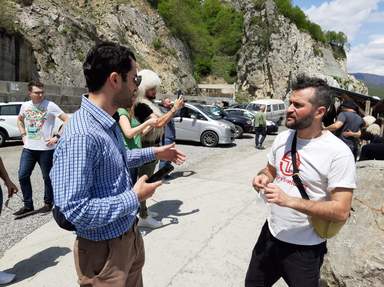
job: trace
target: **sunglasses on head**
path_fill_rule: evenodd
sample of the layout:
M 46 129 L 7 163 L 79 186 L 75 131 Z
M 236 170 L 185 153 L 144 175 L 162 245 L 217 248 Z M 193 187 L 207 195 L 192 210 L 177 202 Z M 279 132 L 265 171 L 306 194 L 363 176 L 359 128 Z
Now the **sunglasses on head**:
M 142 80 L 142 76 L 138 75 L 136 75 L 133 80 L 137 87 L 138 86 L 139 86 Z

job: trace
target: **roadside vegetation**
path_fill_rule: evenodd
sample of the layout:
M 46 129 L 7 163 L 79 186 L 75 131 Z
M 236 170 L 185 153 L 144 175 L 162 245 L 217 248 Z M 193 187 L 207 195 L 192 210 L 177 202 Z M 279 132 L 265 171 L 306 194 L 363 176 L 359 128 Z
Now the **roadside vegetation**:
M 221 0 L 207 0 L 203 1 L 195 0 L 147 0 L 156 9 L 166 22 L 172 33 L 186 44 L 190 51 L 194 67 L 194 75 L 197 80 L 208 75 L 212 75 L 224 78 L 229 83 L 233 83 L 236 79 L 236 55 L 241 46 L 243 30 L 243 19 L 242 14 L 238 12 L 229 5 L 221 3 Z

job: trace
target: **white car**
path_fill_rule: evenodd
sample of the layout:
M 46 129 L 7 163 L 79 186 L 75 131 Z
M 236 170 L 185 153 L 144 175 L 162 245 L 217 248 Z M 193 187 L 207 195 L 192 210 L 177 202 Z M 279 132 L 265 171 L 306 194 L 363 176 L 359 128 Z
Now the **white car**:
M 235 128 L 233 124 L 221 119 L 221 117 L 212 114 L 210 110 L 202 105 L 186 103 L 184 107 L 174 116 L 174 120 L 176 132 L 176 140 L 182 140 L 200 142 L 205 146 L 210 147 L 214 147 L 220 144 L 230 144 L 234 142 L 234 138 Z
M 4 145 L 7 140 L 21 140 L 21 135 L 18 128 L 17 124 L 17 120 L 20 109 L 23 102 L 10 102 L 6 103 L 0 103 L 0 147 Z M 57 118 L 55 124 L 54 133 L 56 133 L 63 122 Z
M 24 102 L 11 102 L 7 103 L 0 103 L 0 146 L 3 146 L 7 140 L 21 140 L 21 136 L 19 130 L 17 126 L 17 119 L 21 106 Z

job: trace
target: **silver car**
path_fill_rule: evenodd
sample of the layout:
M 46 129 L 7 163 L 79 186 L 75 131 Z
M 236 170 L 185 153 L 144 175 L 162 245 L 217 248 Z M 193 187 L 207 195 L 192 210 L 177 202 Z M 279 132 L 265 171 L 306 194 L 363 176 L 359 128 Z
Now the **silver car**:
M 230 144 L 234 142 L 234 134 L 235 130 L 233 124 L 219 119 L 221 118 L 213 114 L 203 106 L 198 104 L 194 105 L 186 103 L 184 108 L 183 108 L 175 115 L 174 119 L 176 131 L 176 140 L 184 140 L 188 141 L 201 142 L 204 146 L 213 147 L 219 144 Z

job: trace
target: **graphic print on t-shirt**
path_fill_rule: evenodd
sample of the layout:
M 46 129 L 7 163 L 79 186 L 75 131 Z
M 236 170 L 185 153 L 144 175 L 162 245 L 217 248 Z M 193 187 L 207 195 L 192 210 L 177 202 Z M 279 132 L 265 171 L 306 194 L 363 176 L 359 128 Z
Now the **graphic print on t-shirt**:
M 25 111 L 25 117 L 26 129 L 27 135 L 29 139 L 39 140 L 42 139 L 42 131 L 41 133 L 44 124 L 48 117 L 47 116 L 47 110 L 40 109 L 37 107 L 32 107 L 32 108 Z
M 283 157 L 280 162 L 279 168 L 281 173 L 286 176 L 292 176 L 293 174 L 293 166 L 292 162 L 291 151 L 288 151 Z M 299 170 L 301 163 L 301 161 L 300 156 L 298 152 L 296 152 L 296 161 L 297 167 Z

